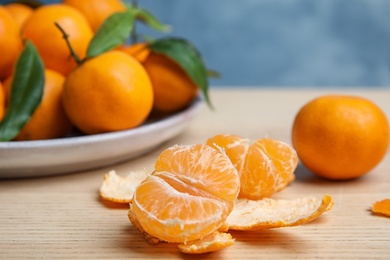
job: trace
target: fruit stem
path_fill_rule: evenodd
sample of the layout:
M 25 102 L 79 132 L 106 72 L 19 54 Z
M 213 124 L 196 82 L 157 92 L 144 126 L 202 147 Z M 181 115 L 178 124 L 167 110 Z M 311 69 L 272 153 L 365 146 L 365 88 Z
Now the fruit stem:
M 71 45 L 71 44 L 69 40 L 69 36 L 61 26 L 56 22 L 55 21 L 55 25 L 62 33 L 63 37 L 65 40 L 70 51 L 71 55 L 74 59 L 79 66 L 83 61 L 78 56 Z

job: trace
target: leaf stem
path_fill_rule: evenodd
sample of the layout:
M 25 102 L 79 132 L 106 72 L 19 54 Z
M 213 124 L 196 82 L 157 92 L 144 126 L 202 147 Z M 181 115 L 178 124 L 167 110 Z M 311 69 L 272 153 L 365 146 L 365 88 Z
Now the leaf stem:
M 65 40 L 71 54 L 71 55 L 74 59 L 79 66 L 83 61 L 84 60 L 81 60 L 74 50 L 69 40 L 69 36 L 61 26 L 56 22 L 55 21 L 55 26 L 60 30 Z

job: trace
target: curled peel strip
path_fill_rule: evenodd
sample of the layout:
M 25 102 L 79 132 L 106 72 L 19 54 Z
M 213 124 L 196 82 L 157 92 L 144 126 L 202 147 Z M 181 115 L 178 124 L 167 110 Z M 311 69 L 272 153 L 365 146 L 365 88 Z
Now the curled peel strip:
M 330 195 L 324 195 L 321 201 L 313 197 L 306 197 L 293 200 L 278 200 L 266 198 L 261 200 L 237 199 L 233 210 L 226 220 L 230 230 L 258 230 L 302 225 L 314 220 L 333 207 L 334 202 Z

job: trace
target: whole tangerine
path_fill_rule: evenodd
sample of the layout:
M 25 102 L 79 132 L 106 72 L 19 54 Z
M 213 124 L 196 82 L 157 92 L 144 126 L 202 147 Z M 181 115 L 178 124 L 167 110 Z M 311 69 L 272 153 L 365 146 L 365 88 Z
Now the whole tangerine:
M 93 31 L 97 31 L 97 30 L 101 25 L 108 17 L 116 12 L 125 12 L 126 8 L 125 4 L 120 0 L 81 0 L 83 1 L 77 0 L 63 0 L 63 4 L 71 6 L 79 10 L 87 19 Z
M 93 134 L 123 130 L 133 128 L 144 122 L 147 118 L 152 108 L 153 102 L 153 91 L 150 80 L 144 68 L 136 59 L 125 53 L 114 50 L 102 54 L 86 61 L 69 74 L 65 82 L 62 99 L 65 110 L 70 119 L 78 129 L 87 134 Z
M 337 180 L 344 180 L 356 178 L 366 174 L 376 166 L 378 165 L 385 155 L 389 146 L 389 124 L 385 113 L 373 102 L 363 97 L 346 95 L 323 95 L 309 102 L 303 106 L 297 114 L 293 123 L 292 132 L 292 142 L 303 165 L 304 165 L 315 174 L 328 179 Z
M 5 112 L 5 96 L 4 89 L 0 81 L 0 122 L 1 122 L 4 116 Z
M 17 24 L 20 27 L 18 28 L 22 28 L 25 22 L 30 16 L 33 12 L 35 10 L 31 7 L 27 5 L 20 3 L 14 2 L 16 3 L 11 3 L 7 4 L 4 6 L 14 19 Z
M 22 43 L 20 35 L 20 30 L 16 22 L 11 15 L 4 6 L 0 6 L 0 48 L 1 52 L 0 65 L 0 81 L 11 75 L 15 64 L 18 57 L 22 50 Z
M 70 133 L 72 125 L 65 112 L 62 105 L 61 98 L 65 77 L 61 74 L 52 70 L 46 69 L 44 73 L 45 77 L 44 91 L 41 102 L 32 115 L 28 122 L 14 139 L 18 141 L 31 140 L 39 140 L 59 138 L 63 137 Z
M 178 64 L 166 56 L 162 54 L 151 52 L 147 57 L 143 64 L 150 77 L 153 86 L 155 99 L 154 104 L 154 109 L 159 112 L 164 113 L 171 113 L 187 107 L 198 95 L 198 87 Z
M 70 6 L 62 4 L 47 4 L 36 9 L 25 23 L 22 29 L 22 33 L 25 38 L 30 39 L 37 49 L 44 63 L 46 68 L 57 71 L 66 76 L 76 67 L 76 62 L 71 57 L 70 51 L 61 31 L 56 27 L 55 23 L 59 24 L 69 36 L 68 38 L 75 52 L 81 59 L 85 57 L 89 43 L 93 36 L 93 32 L 86 18 L 76 9 Z

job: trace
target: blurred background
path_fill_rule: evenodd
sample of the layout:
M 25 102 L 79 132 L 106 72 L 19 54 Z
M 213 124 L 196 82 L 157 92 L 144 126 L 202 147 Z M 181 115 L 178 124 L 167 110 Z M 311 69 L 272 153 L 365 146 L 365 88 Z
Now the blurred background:
M 221 79 L 211 79 L 211 86 L 274 86 L 287 87 L 291 86 L 350 87 L 368 86 L 373 87 L 390 87 L 390 0 L 238 0 L 210 0 L 206 1 L 192 0 L 137 0 L 139 6 L 148 9 L 163 22 L 172 26 L 173 30 L 168 34 L 156 33 L 141 26 L 137 28 L 139 32 L 155 37 L 171 35 L 186 38 L 199 49 L 208 67 L 221 73 Z M 57 3 L 61 0 L 44 0 L 43 3 Z

